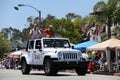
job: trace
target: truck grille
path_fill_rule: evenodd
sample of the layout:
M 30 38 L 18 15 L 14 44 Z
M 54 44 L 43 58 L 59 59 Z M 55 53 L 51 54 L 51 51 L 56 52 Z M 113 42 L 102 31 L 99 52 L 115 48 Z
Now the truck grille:
M 66 60 L 72 60 L 70 59 L 74 60 L 72 59 L 77 59 L 77 53 L 63 53 L 63 59 Z

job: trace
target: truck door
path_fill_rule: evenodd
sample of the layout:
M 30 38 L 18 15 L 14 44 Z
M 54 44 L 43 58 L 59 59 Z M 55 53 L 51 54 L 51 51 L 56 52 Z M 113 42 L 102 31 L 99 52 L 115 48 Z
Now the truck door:
M 28 44 L 27 45 L 27 49 L 26 50 L 28 53 L 29 58 L 30 62 L 30 64 L 33 64 L 34 62 L 33 54 L 34 48 L 34 40 L 30 40 Z
M 36 40 L 35 45 L 34 54 L 33 52 L 34 56 L 34 64 L 36 65 L 40 65 L 42 61 L 41 62 L 42 58 L 42 52 L 41 48 L 42 50 L 41 44 L 41 40 Z

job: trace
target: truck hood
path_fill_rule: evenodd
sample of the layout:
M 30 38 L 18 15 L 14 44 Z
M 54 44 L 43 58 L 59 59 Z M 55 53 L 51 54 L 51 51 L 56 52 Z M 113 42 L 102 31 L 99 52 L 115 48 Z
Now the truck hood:
M 43 50 L 45 51 L 43 52 L 51 52 L 56 53 L 60 51 L 75 51 L 79 52 L 79 50 L 75 50 L 70 48 L 47 48 Z

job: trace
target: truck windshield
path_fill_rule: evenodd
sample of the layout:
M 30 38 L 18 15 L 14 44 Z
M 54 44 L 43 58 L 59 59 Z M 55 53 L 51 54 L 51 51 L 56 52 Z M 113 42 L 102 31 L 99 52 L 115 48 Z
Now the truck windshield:
M 68 40 L 62 39 L 44 39 L 43 42 L 44 47 L 47 48 L 54 47 L 58 47 L 63 48 L 61 47 L 70 48 L 70 44 Z

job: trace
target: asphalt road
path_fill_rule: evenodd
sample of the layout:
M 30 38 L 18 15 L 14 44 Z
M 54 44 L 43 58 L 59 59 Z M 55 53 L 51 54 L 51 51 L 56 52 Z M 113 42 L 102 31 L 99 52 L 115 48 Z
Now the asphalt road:
M 75 73 L 65 72 L 59 72 L 57 76 L 45 76 L 44 72 L 42 71 L 30 71 L 32 72 L 28 75 L 22 75 L 21 71 L 19 70 L 7 70 L 3 69 L 5 70 L 0 69 L 0 80 L 120 80 L 120 77 L 118 76 L 102 75 L 90 74 L 86 74 L 86 76 L 79 76 Z

